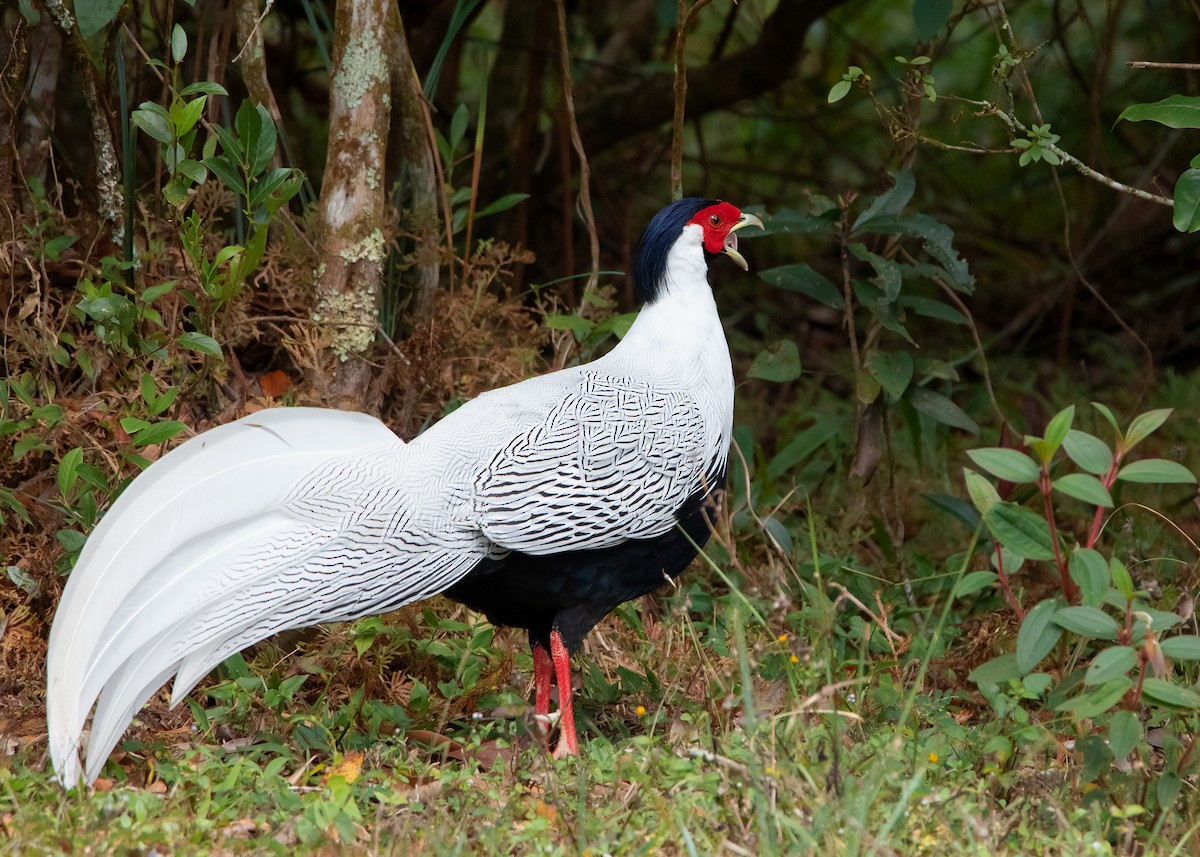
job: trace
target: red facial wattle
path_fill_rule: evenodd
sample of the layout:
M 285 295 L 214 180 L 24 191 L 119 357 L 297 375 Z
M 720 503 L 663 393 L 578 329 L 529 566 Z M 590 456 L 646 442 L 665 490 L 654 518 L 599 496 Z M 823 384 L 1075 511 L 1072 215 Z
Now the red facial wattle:
M 715 254 L 723 252 L 726 246 L 726 239 L 732 228 L 741 220 L 741 213 L 738 208 L 728 202 L 720 202 L 699 211 L 688 223 L 701 226 L 703 233 L 703 243 L 706 251 Z

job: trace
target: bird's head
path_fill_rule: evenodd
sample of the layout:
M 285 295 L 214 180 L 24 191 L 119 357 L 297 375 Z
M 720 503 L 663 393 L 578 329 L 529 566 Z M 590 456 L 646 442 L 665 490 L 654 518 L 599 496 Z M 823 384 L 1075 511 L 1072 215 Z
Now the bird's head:
M 761 220 L 754 215 L 743 212 L 728 202 L 699 198 L 686 198 L 675 202 L 658 212 L 647 227 L 637 247 L 634 269 L 635 294 L 644 302 L 652 302 L 662 290 L 671 250 L 684 236 L 700 244 L 707 261 L 719 254 L 728 255 L 742 270 L 748 270 L 748 263 L 738 251 L 737 231 L 747 226 L 763 227 Z

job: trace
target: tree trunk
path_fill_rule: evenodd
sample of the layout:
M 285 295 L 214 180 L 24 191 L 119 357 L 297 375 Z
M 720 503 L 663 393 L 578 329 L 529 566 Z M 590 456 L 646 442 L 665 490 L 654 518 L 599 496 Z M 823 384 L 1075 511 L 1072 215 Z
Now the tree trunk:
M 24 88 L 28 51 L 26 36 L 27 23 L 15 7 L 8 7 L 1 12 L 0 47 L 0 205 L 7 214 L 0 218 L 0 241 L 7 245 L 16 241 L 19 229 L 16 213 L 19 208 L 14 187 L 18 164 L 16 156 L 17 112 Z
M 387 244 L 383 231 L 385 206 L 384 167 L 389 121 L 389 51 L 398 17 L 391 14 L 389 0 L 338 0 L 335 23 L 329 145 L 319 204 L 321 261 L 315 273 L 317 303 L 313 319 L 323 323 L 326 346 L 321 367 L 312 379 L 314 390 L 331 407 L 362 409 L 372 367 L 362 356 L 375 341 L 383 266 Z
M 43 13 L 30 41 L 29 76 L 25 109 L 20 128 L 18 142 L 23 174 L 26 179 L 35 178 L 45 184 L 50 151 L 51 133 L 55 126 L 55 104 L 62 61 L 62 38 L 50 15 Z
M 264 44 L 259 22 L 260 12 L 258 0 L 233 0 L 237 30 L 238 58 L 243 80 L 250 99 L 266 108 L 276 128 L 282 130 L 282 115 L 268 80 Z M 278 147 L 273 160 L 273 166 L 280 167 L 282 163 Z

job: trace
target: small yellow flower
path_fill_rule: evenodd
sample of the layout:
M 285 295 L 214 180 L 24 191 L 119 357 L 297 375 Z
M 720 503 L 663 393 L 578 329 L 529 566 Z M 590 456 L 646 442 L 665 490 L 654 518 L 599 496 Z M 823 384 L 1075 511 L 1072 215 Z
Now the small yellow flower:
M 928 761 L 933 764 L 939 763 L 939 755 L 935 752 L 931 752 L 928 757 Z
M 785 643 L 789 640 L 788 634 L 784 633 L 777 636 L 777 643 Z
M 794 654 L 790 656 L 790 662 L 794 664 L 799 662 L 798 656 L 794 655 Z
M 646 708 L 642 705 L 638 705 L 635 710 L 638 717 L 646 715 Z

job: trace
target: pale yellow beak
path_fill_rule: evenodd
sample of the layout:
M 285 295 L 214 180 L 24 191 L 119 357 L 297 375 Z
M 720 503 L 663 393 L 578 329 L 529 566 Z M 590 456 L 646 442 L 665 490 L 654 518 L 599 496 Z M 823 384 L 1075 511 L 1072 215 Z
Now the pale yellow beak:
M 747 213 L 743 213 L 738 221 L 729 231 L 725 239 L 723 253 L 729 256 L 743 271 L 748 271 L 748 264 L 746 260 L 738 251 L 738 240 L 735 232 L 749 226 L 754 226 L 760 229 L 764 229 L 764 224 L 757 216 Z

